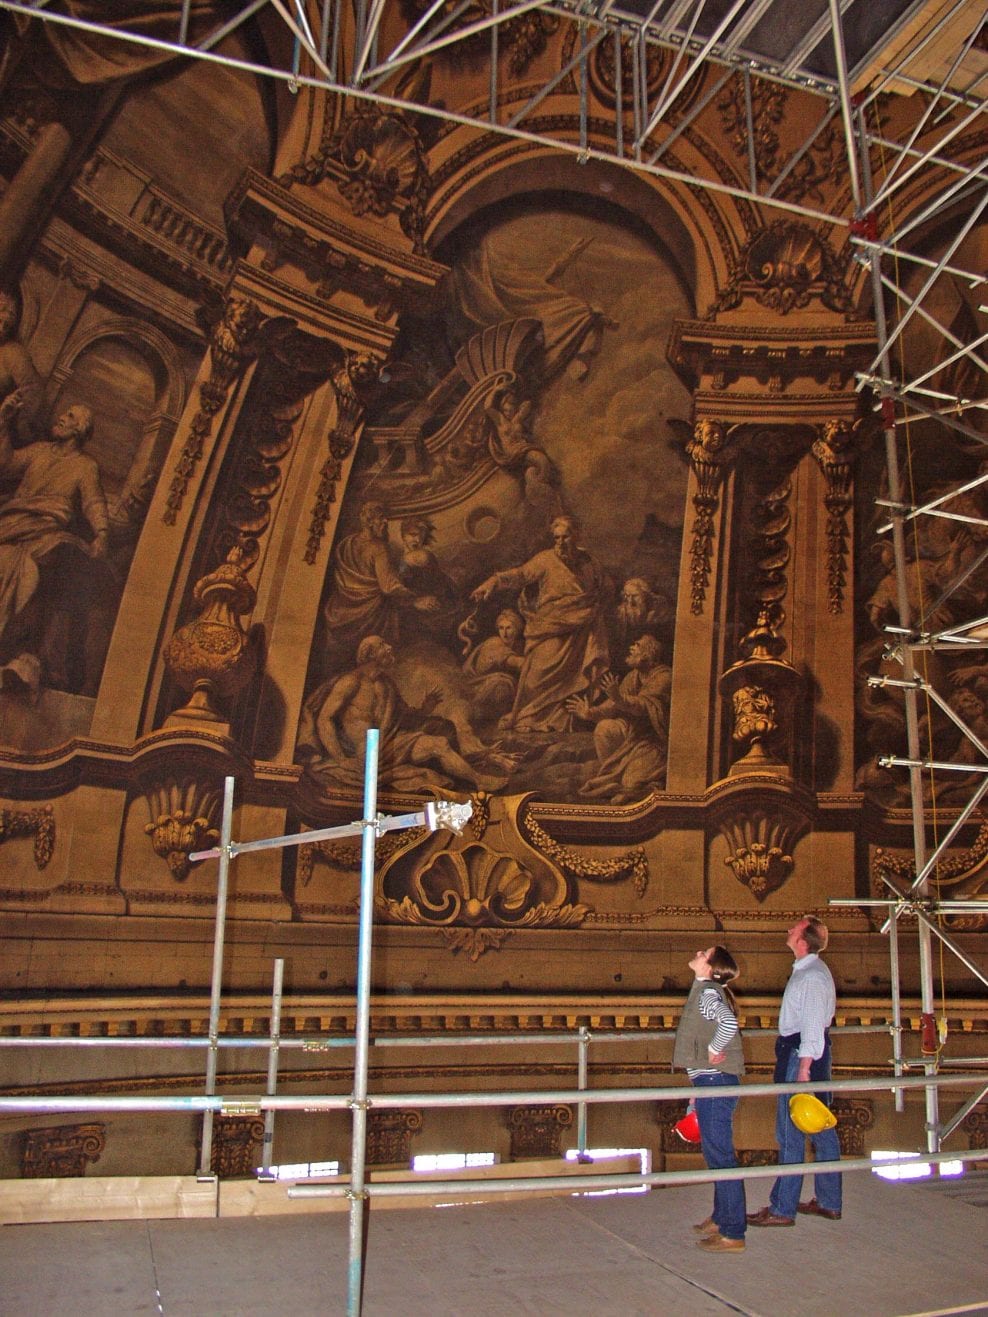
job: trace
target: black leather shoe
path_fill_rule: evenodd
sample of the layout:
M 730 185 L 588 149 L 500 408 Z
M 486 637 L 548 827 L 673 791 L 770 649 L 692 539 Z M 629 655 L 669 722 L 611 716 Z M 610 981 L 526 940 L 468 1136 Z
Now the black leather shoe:
M 824 1208 L 820 1206 L 815 1198 L 805 1202 L 798 1203 L 798 1213 L 817 1215 L 826 1219 L 836 1221 L 840 1220 L 842 1215 L 841 1211 Z

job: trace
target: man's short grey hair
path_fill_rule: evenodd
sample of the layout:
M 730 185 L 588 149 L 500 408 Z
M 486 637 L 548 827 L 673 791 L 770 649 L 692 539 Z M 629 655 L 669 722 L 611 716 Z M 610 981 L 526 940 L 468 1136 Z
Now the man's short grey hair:
M 360 642 L 357 650 L 356 657 L 358 664 L 362 664 L 374 659 L 386 644 L 382 637 L 375 635 L 369 635 Z
M 95 421 L 94 414 L 91 408 L 84 404 L 79 404 L 77 408 L 83 415 L 83 423 L 79 438 L 81 443 L 85 444 L 91 439 L 94 432 Z
M 659 641 L 653 635 L 647 634 L 640 637 L 636 643 L 638 648 L 639 654 L 650 662 L 655 663 L 661 658 L 662 648 Z
M 622 590 L 622 594 L 632 589 L 644 595 L 649 596 L 653 594 L 652 588 L 644 578 L 629 578 L 624 583 Z
M 826 949 L 829 937 L 828 927 L 818 918 L 811 916 L 805 916 L 805 926 L 802 937 L 810 953 L 818 953 Z

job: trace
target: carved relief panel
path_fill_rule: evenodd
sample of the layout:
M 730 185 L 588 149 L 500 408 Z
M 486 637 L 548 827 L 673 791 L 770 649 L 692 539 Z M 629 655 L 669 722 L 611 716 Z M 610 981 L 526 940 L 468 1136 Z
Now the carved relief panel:
M 510 1156 L 513 1161 L 528 1158 L 558 1158 L 561 1154 L 561 1140 L 563 1131 L 571 1126 L 573 1121 L 572 1107 L 560 1104 L 555 1106 L 535 1105 L 510 1108 L 507 1113 L 507 1121 L 511 1136 Z
M 100 1123 L 85 1123 L 28 1130 L 25 1137 L 22 1165 L 23 1178 L 83 1177 L 89 1164 L 98 1162 L 106 1144 L 106 1126 Z

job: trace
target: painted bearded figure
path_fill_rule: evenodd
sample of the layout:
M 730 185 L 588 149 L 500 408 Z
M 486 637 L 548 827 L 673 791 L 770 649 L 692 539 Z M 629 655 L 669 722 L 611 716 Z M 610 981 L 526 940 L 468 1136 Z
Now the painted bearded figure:
M 474 601 L 484 601 L 497 592 L 517 592 L 518 610 L 525 620 L 525 650 L 513 709 L 504 721 L 505 727 L 518 732 L 552 732 L 569 729 L 571 718 L 565 702 L 572 696 L 592 688 L 609 663 L 604 606 L 605 582 L 601 569 L 589 553 L 578 545 L 579 525 L 573 517 L 562 516 L 552 521 L 553 548 L 541 551 L 519 567 L 492 575 L 473 592 Z

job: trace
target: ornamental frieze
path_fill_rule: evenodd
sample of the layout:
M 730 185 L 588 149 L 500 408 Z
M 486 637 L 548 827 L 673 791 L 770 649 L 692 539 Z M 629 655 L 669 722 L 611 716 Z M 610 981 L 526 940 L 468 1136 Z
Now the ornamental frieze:
M 461 837 L 417 828 L 384 836 L 376 848 L 377 873 L 376 908 L 382 922 L 436 930 L 452 953 L 463 952 L 474 962 L 488 950 L 499 950 L 508 936 L 517 930 L 579 927 L 595 909 L 580 895 L 586 885 L 630 883 L 637 899 L 645 893 L 649 867 L 644 851 L 636 847 L 610 858 L 588 855 L 561 844 L 529 813 L 527 796 L 492 796 L 476 792 L 473 818 Z M 299 848 L 296 901 L 307 914 L 316 915 L 316 903 L 310 900 L 316 859 L 338 870 L 353 873 L 360 867 L 360 847 L 348 838 L 338 842 L 317 842 Z M 343 905 L 336 913 L 354 918 L 355 907 Z

